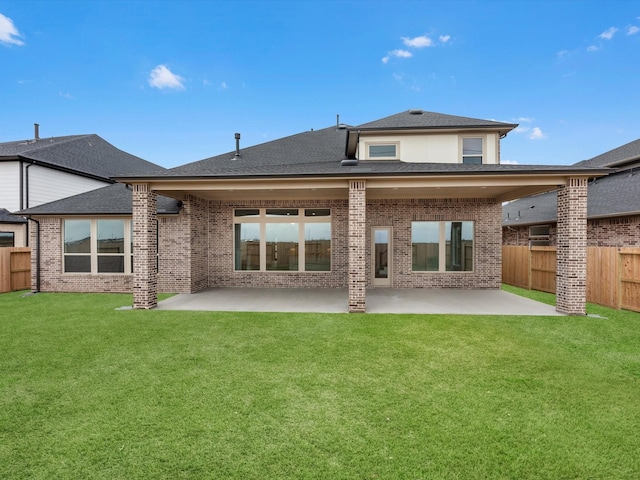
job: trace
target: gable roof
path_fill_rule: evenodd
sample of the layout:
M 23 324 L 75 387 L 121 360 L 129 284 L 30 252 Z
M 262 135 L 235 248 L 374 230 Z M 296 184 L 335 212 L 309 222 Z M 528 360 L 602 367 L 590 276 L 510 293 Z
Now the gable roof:
M 132 190 L 123 184 L 117 183 L 94 190 L 16 212 L 21 215 L 132 215 Z M 181 202 L 158 194 L 157 201 L 157 214 L 177 214 L 181 207 Z
M 160 166 L 118 149 L 94 133 L 86 135 L 76 135 L 34 140 L 0 143 L 0 160 L 20 160 L 32 162 L 52 168 L 109 181 L 112 176 L 139 173 L 151 173 L 166 170 Z
M 602 167 L 616 167 L 628 163 L 640 161 L 640 139 L 638 139 L 604 153 L 593 158 L 576 163 L 575 166 Z
M 607 217 L 640 214 L 640 172 L 628 171 L 623 171 L 590 181 L 588 185 L 587 210 L 587 217 L 591 219 Z M 523 198 L 510 202 L 503 206 L 503 226 L 530 225 L 544 223 L 555 223 L 557 219 L 557 190 Z
M 0 208 L 0 224 L 6 224 L 25 223 L 28 221 L 24 218 L 12 214 L 7 210 L 3 208 Z
M 367 130 L 410 129 L 448 129 L 452 128 L 475 129 L 481 129 L 485 128 L 494 129 L 501 129 L 507 132 L 517 127 L 517 124 L 512 124 L 488 120 L 457 116 L 425 111 L 417 109 L 413 109 L 350 128 L 353 130 Z

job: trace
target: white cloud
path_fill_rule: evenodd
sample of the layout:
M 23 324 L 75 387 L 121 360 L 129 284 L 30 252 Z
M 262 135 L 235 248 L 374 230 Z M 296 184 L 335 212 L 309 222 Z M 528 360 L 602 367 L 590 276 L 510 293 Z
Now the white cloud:
M 225 89 L 229 88 L 228 87 L 227 83 L 224 80 L 222 83 L 221 81 L 220 88 Z
M 386 64 L 392 57 L 403 58 L 409 58 L 413 56 L 413 55 L 410 51 L 399 49 L 395 49 L 397 50 L 390 51 L 386 56 L 382 58 L 382 62 Z
M 11 19 L 7 17 L 0 13 L 0 43 L 6 44 L 23 45 L 25 43 L 16 37 L 22 37 Z
M 500 160 L 500 163 L 506 165 L 516 165 L 520 163 L 516 160 Z
M 612 27 L 607 30 L 599 35 L 598 38 L 604 39 L 607 40 L 611 40 L 614 35 L 618 30 L 617 28 L 613 27 Z
M 592 45 L 588 47 L 587 48 L 586 50 L 589 52 L 592 52 L 600 50 L 600 47 L 599 47 L 595 45 Z
M 515 120 L 519 122 L 530 123 L 534 121 L 534 119 L 529 117 L 519 117 Z
M 640 27 L 636 26 L 630 26 L 627 31 L 627 35 L 634 35 L 640 32 Z
M 533 140 L 537 140 L 546 138 L 546 136 L 539 127 L 534 127 L 531 132 L 529 136 L 529 139 Z
M 73 99 L 74 98 L 71 94 L 67 92 L 68 93 L 59 92 L 59 96 L 63 98 L 69 99 Z
M 151 87 L 162 89 L 168 88 L 173 89 L 184 90 L 185 88 L 183 84 L 184 79 L 181 77 L 173 73 L 164 65 L 159 65 L 151 71 L 148 82 Z
M 419 48 L 430 47 L 434 45 L 432 40 L 426 36 L 419 36 L 414 38 L 402 37 L 403 42 L 405 46 L 415 48 Z
M 451 38 L 451 36 L 449 35 L 443 35 L 439 36 L 439 41 L 442 43 L 447 43 Z

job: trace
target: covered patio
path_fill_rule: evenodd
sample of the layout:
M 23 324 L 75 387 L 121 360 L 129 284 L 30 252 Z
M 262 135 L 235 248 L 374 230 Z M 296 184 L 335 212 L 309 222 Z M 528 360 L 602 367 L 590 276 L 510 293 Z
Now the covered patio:
M 371 288 L 367 290 L 367 313 L 424 314 L 513 315 L 562 316 L 553 306 L 547 305 L 500 290 L 417 289 Z M 348 288 L 297 288 L 293 289 L 271 288 L 227 288 L 210 288 L 197 293 L 176 295 L 158 303 L 157 310 L 232 311 L 333 313 L 348 313 Z

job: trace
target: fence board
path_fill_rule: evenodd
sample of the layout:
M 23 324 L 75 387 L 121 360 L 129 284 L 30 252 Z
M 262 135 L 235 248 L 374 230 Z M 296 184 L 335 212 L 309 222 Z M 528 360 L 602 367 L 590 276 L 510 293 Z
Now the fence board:
M 618 260 L 618 249 L 615 247 L 588 247 L 587 252 L 587 301 L 615 308 L 619 308 L 618 277 L 619 279 Z
M 530 289 L 530 278 L 529 251 L 527 247 L 513 246 L 504 246 L 502 250 L 502 274 L 503 282 L 512 285 L 523 288 Z
M 530 253 L 531 259 L 531 288 L 537 290 L 552 293 L 556 292 L 556 247 L 531 247 Z
M 620 249 L 620 302 L 621 308 L 640 312 L 640 249 Z
M 0 249 L 0 293 L 19 290 L 29 289 L 31 285 L 31 249 L 28 247 L 5 247 Z

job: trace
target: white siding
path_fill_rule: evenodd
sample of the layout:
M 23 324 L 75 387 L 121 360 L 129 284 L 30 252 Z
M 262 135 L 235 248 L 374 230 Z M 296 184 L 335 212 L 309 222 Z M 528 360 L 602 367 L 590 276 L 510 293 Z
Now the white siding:
M 29 168 L 29 207 L 34 207 L 46 203 L 89 191 L 106 186 L 108 183 L 72 174 L 35 165 Z
M 498 163 L 498 135 L 491 133 L 471 132 L 467 134 L 421 134 L 413 135 L 409 134 L 391 135 L 372 135 L 362 134 L 358 145 L 359 159 L 367 159 L 367 143 L 382 143 L 387 142 L 392 143 L 399 142 L 399 159 L 404 162 L 415 163 L 460 163 L 462 156 L 462 137 L 484 137 L 484 163 L 491 164 Z
M 0 162 L 0 208 L 4 208 L 11 212 L 16 211 L 20 209 L 20 167 L 18 161 L 11 161 L 9 162 Z

